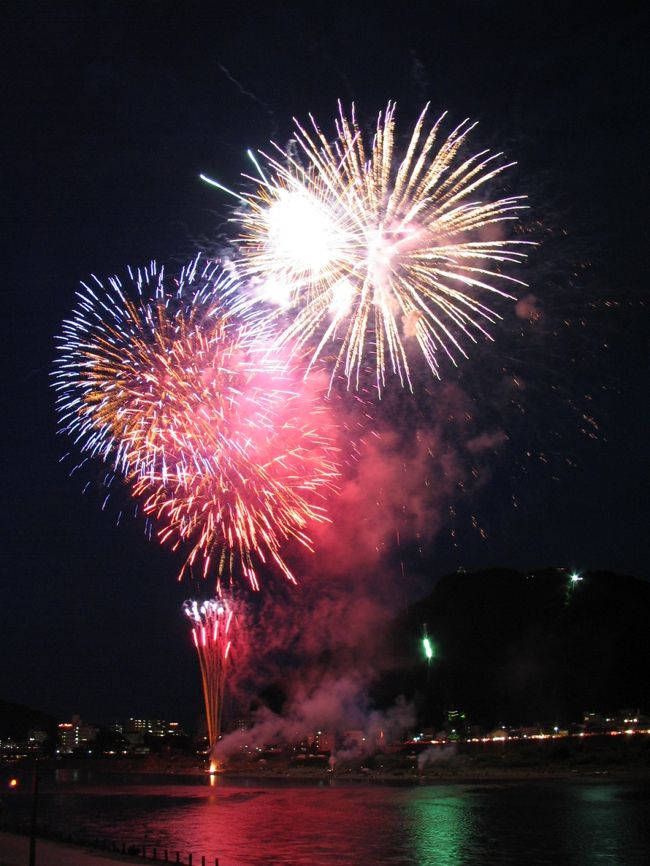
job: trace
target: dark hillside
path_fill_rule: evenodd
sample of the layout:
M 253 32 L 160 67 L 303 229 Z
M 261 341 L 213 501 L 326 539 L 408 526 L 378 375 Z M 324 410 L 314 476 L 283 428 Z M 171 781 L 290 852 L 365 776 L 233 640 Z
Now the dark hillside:
M 56 733 L 57 722 L 54 718 L 38 710 L 0 700 L 0 739 L 25 740 L 29 729 L 39 729 L 51 734 Z

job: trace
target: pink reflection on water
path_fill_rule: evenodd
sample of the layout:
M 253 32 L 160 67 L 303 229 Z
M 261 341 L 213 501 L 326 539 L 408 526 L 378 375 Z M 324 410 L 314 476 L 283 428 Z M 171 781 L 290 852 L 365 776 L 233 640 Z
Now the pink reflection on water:
M 150 842 L 166 843 L 170 849 L 193 853 L 195 863 L 203 853 L 208 863 L 217 855 L 221 866 L 259 866 L 263 864 L 286 864 L 290 866 L 329 866 L 334 863 L 362 864 L 368 862 L 400 862 L 393 859 L 396 836 L 403 828 L 391 796 L 388 804 L 385 789 L 314 787 L 283 789 L 253 784 L 249 787 L 237 789 L 220 786 L 218 781 L 207 796 L 193 796 L 156 821 L 149 822 L 147 829 Z M 187 794 L 176 789 L 173 798 Z

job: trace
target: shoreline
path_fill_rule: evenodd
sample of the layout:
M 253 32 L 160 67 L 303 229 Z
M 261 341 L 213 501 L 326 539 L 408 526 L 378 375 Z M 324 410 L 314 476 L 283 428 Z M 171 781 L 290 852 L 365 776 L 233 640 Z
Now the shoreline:
M 284 780 L 288 782 L 311 782 L 326 781 L 332 784 L 349 782 L 355 783 L 415 786 L 442 783 L 451 783 L 467 785 L 489 783 L 543 782 L 547 781 L 614 782 L 650 783 L 650 769 L 591 769 L 587 770 L 533 769 L 483 769 L 470 771 L 464 767 L 456 770 L 432 770 L 421 773 L 359 772 L 347 772 L 331 773 L 315 771 L 255 771 L 227 769 L 216 774 L 218 778 L 234 781 L 245 778 L 262 782 L 266 780 Z
M 496 766 L 491 762 L 475 765 L 459 755 L 445 762 L 423 767 L 419 773 L 415 767 L 377 768 L 342 767 L 332 770 L 325 766 L 292 766 L 226 765 L 214 774 L 215 780 L 223 779 L 232 782 L 243 779 L 296 782 L 310 782 L 420 785 L 450 782 L 459 784 L 533 782 L 552 781 L 650 782 L 650 766 L 636 763 L 609 766 L 592 762 L 577 766 L 551 762 L 547 764 Z M 94 776 L 108 779 L 112 776 L 152 777 L 157 776 L 175 780 L 204 778 L 207 782 L 212 774 L 194 761 L 150 759 L 136 761 L 102 760 L 61 762 L 56 760 L 39 762 L 40 770 L 76 772 L 80 770 L 91 772 Z M 31 763 L 10 765 L 13 773 L 23 768 L 31 771 Z

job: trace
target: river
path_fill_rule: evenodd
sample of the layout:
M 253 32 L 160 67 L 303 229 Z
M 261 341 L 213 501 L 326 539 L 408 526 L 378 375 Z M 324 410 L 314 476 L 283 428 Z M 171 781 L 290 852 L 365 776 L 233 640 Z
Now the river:
M 158 848 L 158 857 L 166 847 L 172 860 L 178 850 L 186 862 L 191 851 L 196 864 L 203 854 L 210 865 L 218 855 L 220 866 L 332 866 L 339 863 L 353 866 L 480 866 L 504 864 L 522 866 L 647 866 L 650 849 L 650 784 L 568 781 L 467 784 L 442 783 L 418 786 L 290 781 L 270 779 L 182 778 L 131 776 L 93 776 L 92 772 L 62 769 L 42 777 L 39 798 L 39 824 L 63 832 Z M 27 775 L 17 791 L 3 797 L 6 824 L 28 818 L 31 800 Z

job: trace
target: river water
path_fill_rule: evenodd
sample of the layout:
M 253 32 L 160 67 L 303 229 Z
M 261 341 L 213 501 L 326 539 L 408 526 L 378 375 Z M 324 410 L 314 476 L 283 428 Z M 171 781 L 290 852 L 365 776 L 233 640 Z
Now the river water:
M 650 861 L 650 784 L 567 781 L 401 786 L 244 779 L 204 778 L 96 777 L 84 771 L 62 769 L 41 779 L 38 822 L 58 831 L 158 848 L 158 857 L 166 847 L 172 860 L 178 850 L 186 863 L 190 851 L 196 864 L 204 854 L 209 865 L 218 855 L 220 866 L 332 866 L 336 864 L 407 866 L 480 866 L 504 864 L 515 866 L 646 866 Z M 5 822 L 28 818 L 31 798 L 27 776 L 20 791 L 4 797 Z

